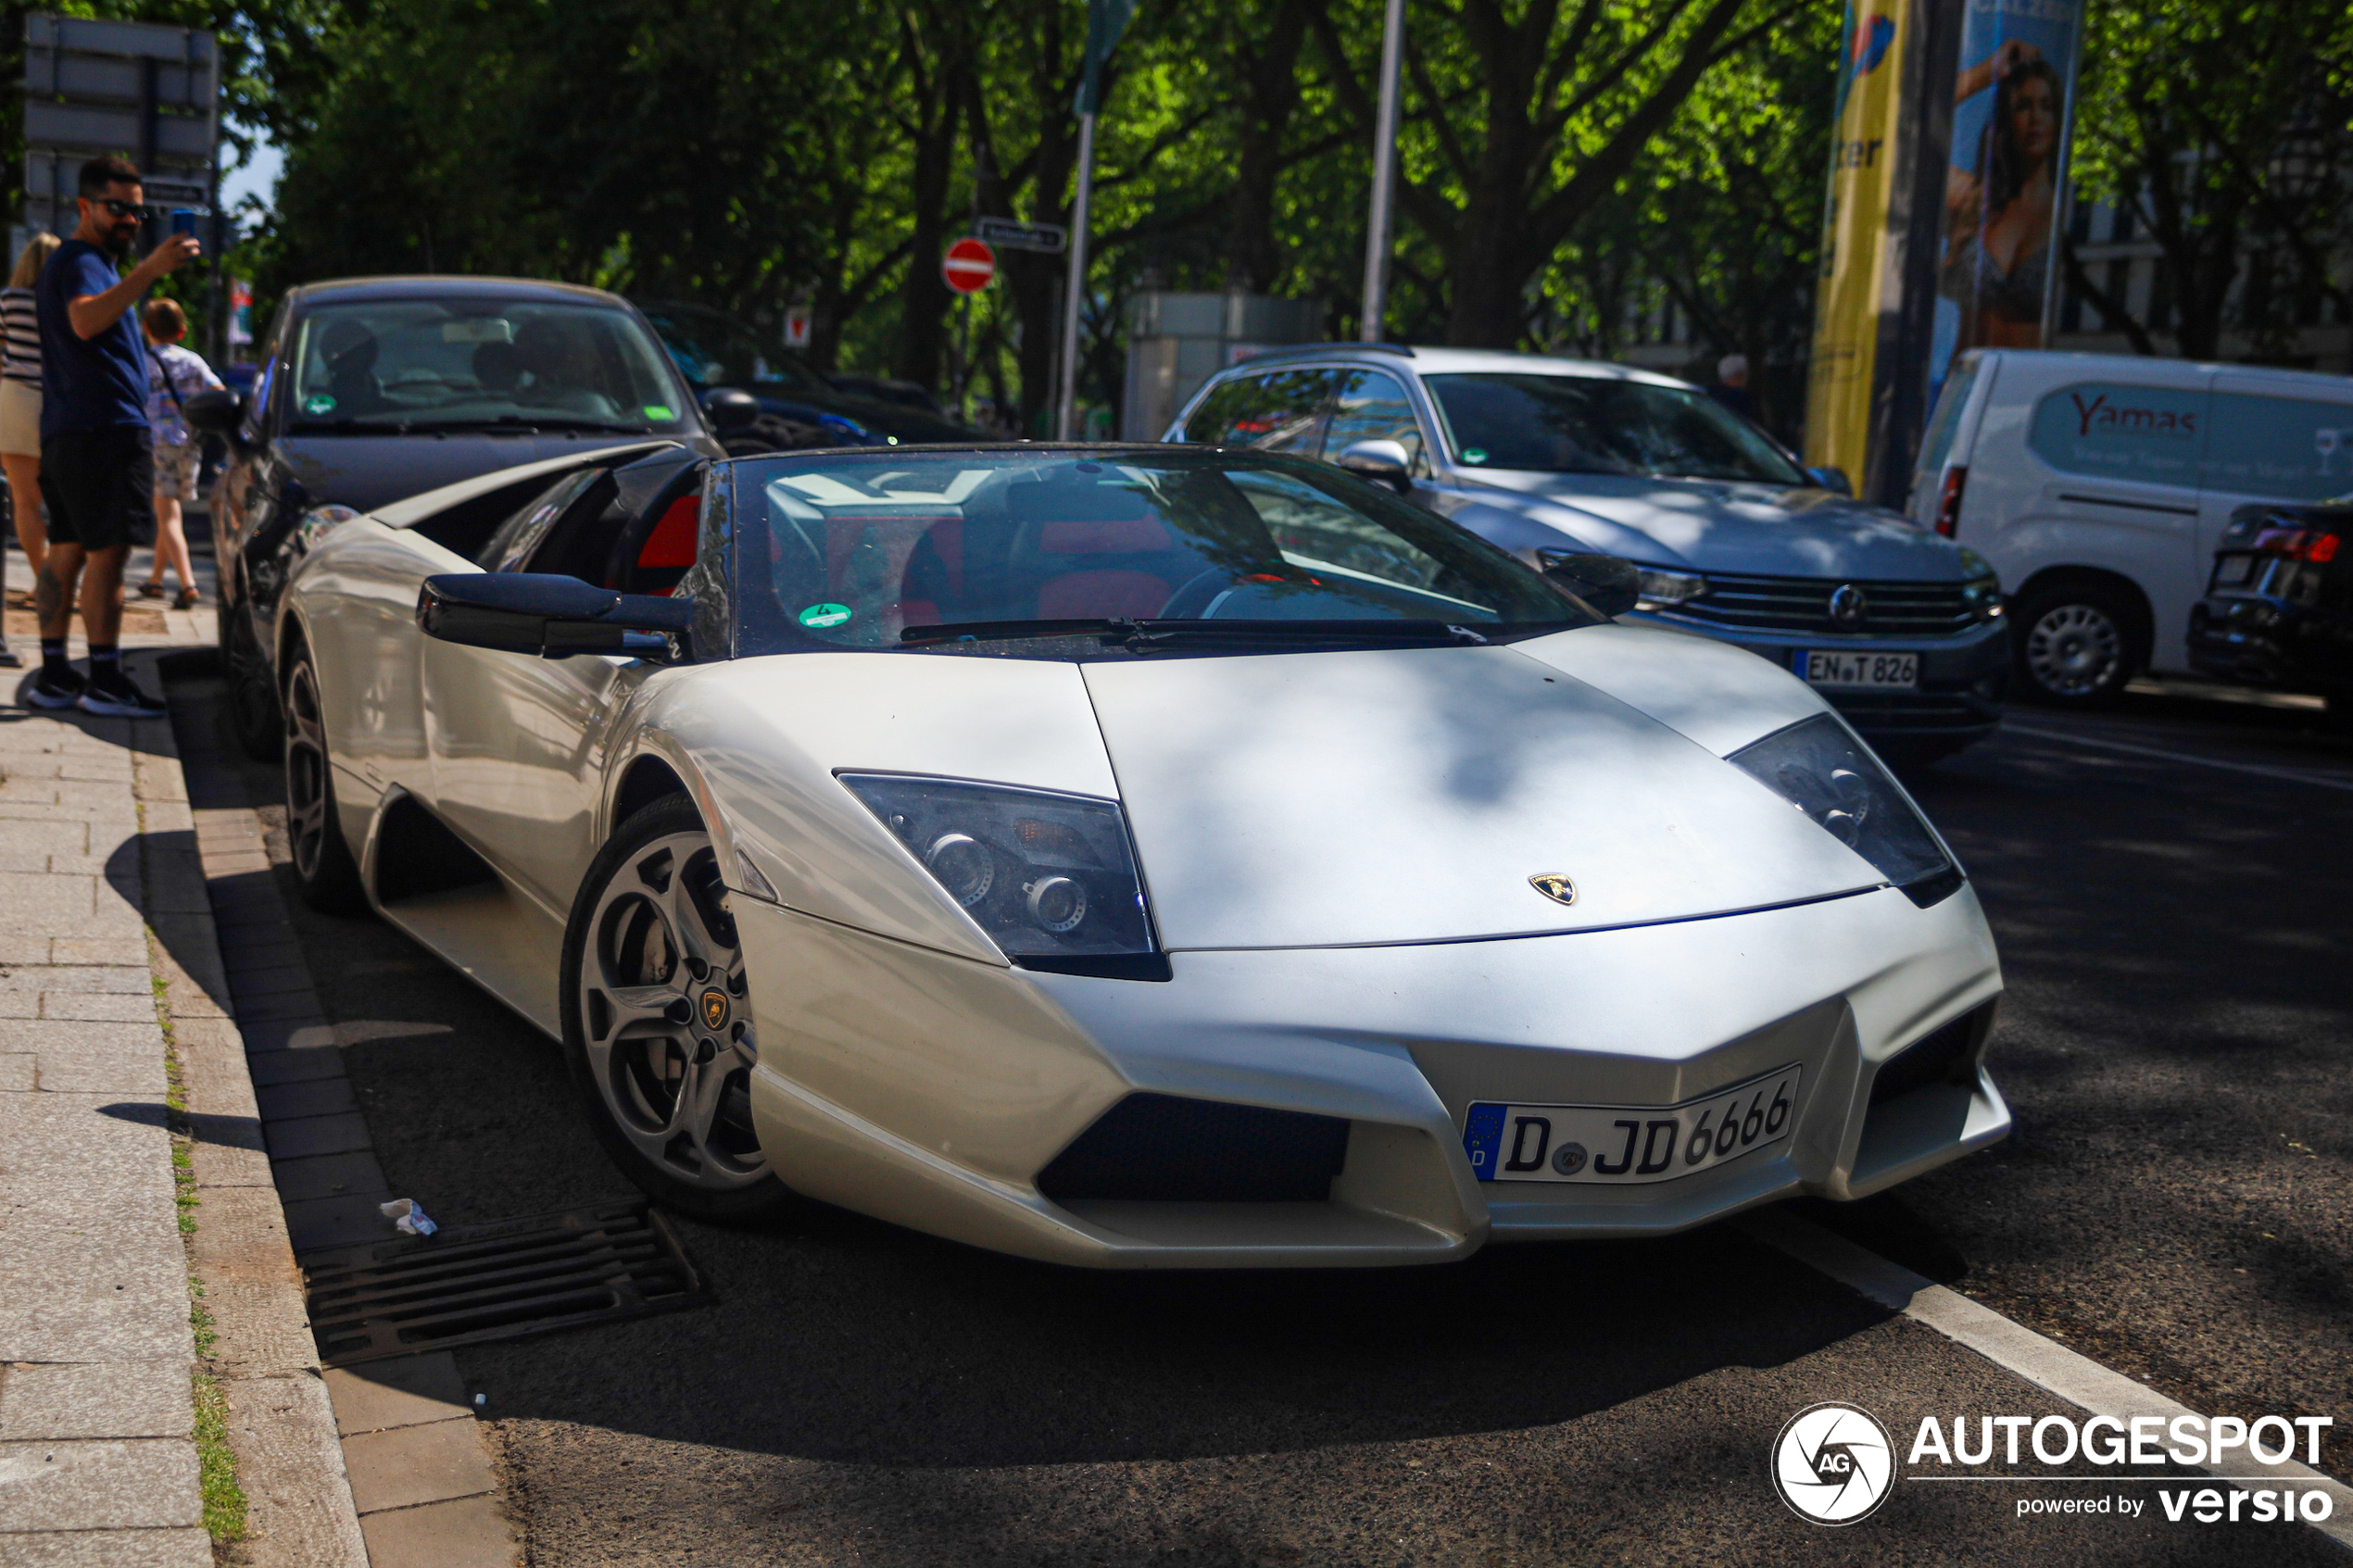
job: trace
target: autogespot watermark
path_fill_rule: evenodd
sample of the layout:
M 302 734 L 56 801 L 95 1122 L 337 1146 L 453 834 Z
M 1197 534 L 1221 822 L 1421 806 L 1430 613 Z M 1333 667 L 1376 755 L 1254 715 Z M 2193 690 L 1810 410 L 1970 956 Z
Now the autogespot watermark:
M 1784 1424 L 1775 1441 L 1772 1453 L 1772 1475 L 1782 1500 L 1803 1518 L 1826 1526 L 1857 1523 L 1877 1510 L 1891 1493 L 1895 1467 L 1894 1445 L 1885 1427 L 1870 1413 L 1855 1405 L 1828 1400 L 1805 1408 Z
M 2048 1493 L 2041 1486 L 2095 1486 L 2103 1480 L 2153 1488 L 2160 1516 L 2171 1523 L 2322 1523 L 2332 1516 L 2330 1493 L 2290 1475 L 2231 1474 L 2231 1469 L 2319 1463 L 2322 1433 L 2334 1424 L 2332 1417 L 2133 1417 L 2045 1415 L 1923 1417 L 1900 1466 L 1886 1426 L 1858 1405 L 1826 1400 L 1793 1415 L 1775 1438 L 1768 1461 L 1776 1490 L 1792 1511 L 1818 1524 L 1844 1526 L 1866 1519 L 1882 1505 L 1899 1482 L 1969 1481 L 2020 1484 L 2031 1490 L 2014 1500 L 2016 1516 L 2085 1514 L 2139 1518 L 2147 1512 L 2149 1493 L 2128 1490 Z M 2196 1479 L 2232 1483 L 2228 1486 L 2191 1484 L 2166 1473 L 2108 1476 L 2079 1467 L 2179 1466 L 2217 1473 Z M 2046 1473 L 2042 1467 L 2077 1466 L 2068 1474 Z

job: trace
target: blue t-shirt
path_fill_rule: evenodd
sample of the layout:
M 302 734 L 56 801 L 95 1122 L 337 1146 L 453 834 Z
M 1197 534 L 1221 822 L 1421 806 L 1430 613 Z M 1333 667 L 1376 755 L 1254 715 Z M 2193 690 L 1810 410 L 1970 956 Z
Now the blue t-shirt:
M 73 331 L 68 307 L 72 299 L 103 293 L 119 282 L 119 274 L 105 251 L 74 238 L 64 243 L 42 270 L 34 284 L 42 349 L 43 395 L 40 433 L 44 441 L 61 433 L 120 427 L 145 428 L 149 370 L 135 305 L 102 332 L 85 340 Z

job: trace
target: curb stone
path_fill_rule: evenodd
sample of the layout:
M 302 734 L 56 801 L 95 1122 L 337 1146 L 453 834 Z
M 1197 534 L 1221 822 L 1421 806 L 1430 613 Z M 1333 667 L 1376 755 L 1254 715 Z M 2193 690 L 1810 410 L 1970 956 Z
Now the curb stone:
M 247 1504 L 247 1537 L 237 1547 L 237 1561 L 257 1568 L 367 1568 L 369 1561 L 308 1321 L 300 1277 L 262 1150 L 260 1123 L 243 1042 L 228 1011 L 228 972 L 214 922 L 198 829 L 171 724 L 167 719 L 134 761 L 134 790 L 143 814 L 142 859 L 154 973 L 161 983 L 183 1077 L 199 1206 L 191 1259 L 214 1321 L 212 1360 L 226 1400 L 228 1437 Z M 160 688 L 160 672 L 151 656 L 143 673 L 150 687 Z
M 372 1142 L 343 1070 L 339 1029 L 327 1017 L 278 885 L 264 829 L 233 768 L 195 721 L 177 771 L 191 796 L 189 861 L 203 909 L 189 917 L 225 933 L 231 947 L 196 945 L 212 957 L 215 1054 L 235 1047 L 235 1087 L 206 1108 L 234 1125 L 212 1168 L 224 1191 L 274 1215 L 308 1382 L 301 1386 L 301 1411 L 283 1411 L 276 1430 L 300 1430 L 304 1462 L 318 1462 L 321 1443 L 332 1448 L 345 1508 L 351 1509 L 370 1568 L 509 1568 L 520 1559 L 515 1532 L 501 1509 L 497 1474 L 452 1355 L 443 1350 L 320 1372 L 292 1250 L 384 1239 L 393 1233 L 376 1206 L 393 1196 L 372 1154 Z M 270 1413 L 232 1391 L 232 1415 Z M 193 705 L 165 693 L 177 719 L 195 721 Z M 292 1401 L 294 1384 L 281 1381 L 275 1392 Z

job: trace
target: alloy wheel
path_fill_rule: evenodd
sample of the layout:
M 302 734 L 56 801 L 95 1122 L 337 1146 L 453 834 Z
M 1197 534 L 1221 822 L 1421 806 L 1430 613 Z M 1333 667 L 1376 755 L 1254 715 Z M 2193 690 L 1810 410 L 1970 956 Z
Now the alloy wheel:
M 709 1192 L 732 1191 L 759 1183 L 768 1173 L 749 1115 L 749 1082 L 757 1057 L 740 949 L 713 848 L 707 833 L 667 834 L 637 848 L 617 868 L 592 911 L 580 968 L 579 1016 L 587 1065 L 613 1124 L 641 1155 L 675 1180 Z
M 315 676 L 307 657 L 297 661 L 288 682 L 284 701 L 286 734 L 283 756 L 290 847 L 296 872 L 308 882 L 318 879 L 326 847 L 326 834 L 331 830 L 329 765 Z
M 2035 621 L 2026 636 L 2025 662 L 2034 681 L 2049 693 L 2061 697 L 2079 698 L 2092 696 L 2113 684 L 2125 659 L 2125 638 L 2117 622 L 2096 606 L 2078 601 L 2056 606 Z

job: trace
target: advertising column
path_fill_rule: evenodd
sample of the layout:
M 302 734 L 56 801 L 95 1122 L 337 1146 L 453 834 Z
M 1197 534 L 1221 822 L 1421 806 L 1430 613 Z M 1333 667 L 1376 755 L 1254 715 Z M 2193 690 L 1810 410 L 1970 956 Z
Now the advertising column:
M 1935 258 L 1940 233 L 1950 99 L 1930 84 L 1951 80 L 1960 0 L 1847 0 L 1808 392 L 1806 462 L 1840 470 L 1870 499 L 1898 485 L 1925 412 Z

